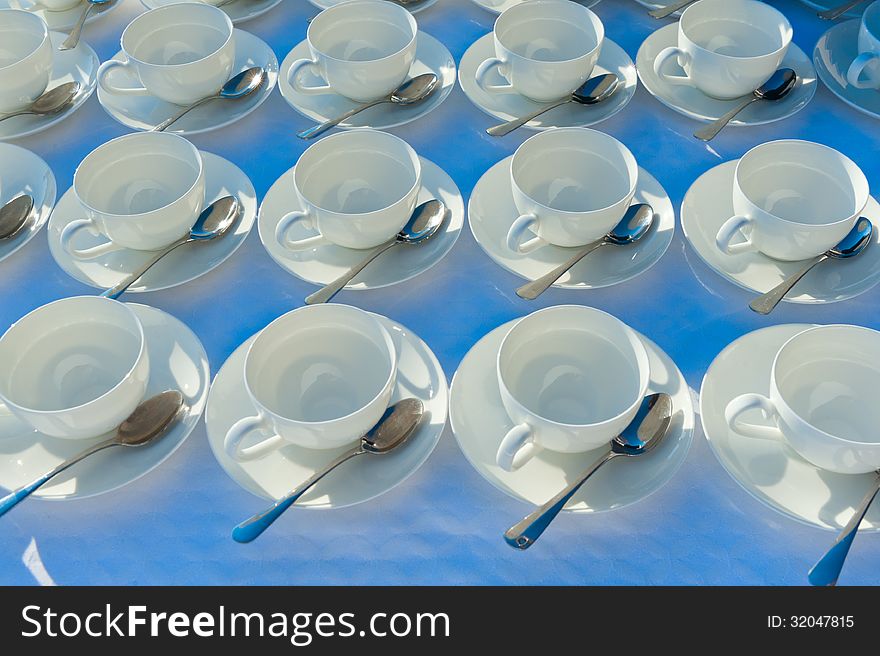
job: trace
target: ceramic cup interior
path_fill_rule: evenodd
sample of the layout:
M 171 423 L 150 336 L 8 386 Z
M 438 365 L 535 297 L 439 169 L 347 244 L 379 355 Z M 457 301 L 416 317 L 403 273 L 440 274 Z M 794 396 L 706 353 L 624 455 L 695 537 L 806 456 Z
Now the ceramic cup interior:
M 407 50 L 416 38 L 418 29 L 415 20 L 409 12 L 394 3 L 358 0 L 354 2 L 341 3 L 322 12 L 310 23 L 307 34 L 310 45 L 316 51 L 331 59 L 344 62 L 361 62 L 381 60 Z
M 251 347 L 248 355 L 245 374 L 247 386 L 255 400 L 272 413 L 289 420 L 312 423 L 333 421 L 350 415 L 365 407 L 383 393 L 396 370 L 396 355 L 389 335 L 372 316 L 355 308 L 319 305 L 305 307 L 283 316 L 264 329 Z
M 880 406 L 875 398 L 880 387 L 880 333 L 866 328 L 840 325 L 823 327 L 807 331 L 789 340 L 778 353 L 774 365 L 774 377 L 781 397 L 793 412 L 814 427 L 829 435 L 849 441 L 870 444 L 880 444 Z
M 761 145 L 746 153 L 740 161 L 736 174 L 736 182 L 741 192 L 752 204 L 776 217 L 792 223 L 811 225 L 824 225 L 849 220 L 863 209 L 869 198 L 869 186 L 865 175 L 854 162 L 839 152 L 824 145 L 801 141 L 781 141 Z
M 100 146 L 86 157 L 77 169 L 74 176 L 74 190 L 81 202 L 88 207 L 104 215 L 127 216 L 140 215 L 166 207 L 186 195 L 201 181 L 202 161 L 196 146 L 174 134 L 146 132 L 123 136 Z
M 417 154 L 406 142 L 392 135 L 376 131 L 352 131 L 325 138 L 308 148 L 298 160 L 294 175 L 295 187 L 305 200 L 317 208 L 337 214 L 365 214 L 389 207 L 408 197 L 420 181 L 420 163 Z
M 680 27 L 684 35 L 696 46 L 710 53 L 732 58 L 746 58 L 761 57 L 775 53 L 788 46 L 792 35 L 792 28 L 783 14 L 767 4 L 753 0 L 701 0 L 685 10 L 681 20 Z
M 540 62 L 564 62 L 580 58 L 590 53 L 600 46 L 604 38 L 604 28 L 599 18 L 585 7 L 556 0 L 539 0 L 515 5 L 501 15 L 495 23 L 494 32 L 499 43 L 510 52 L 525 59 Z
M 608 208 L 633 195 L 638 178 L 638 166 L 632 153 L 616 139 L 596 131 L 577 128 L 547 131 L 530 138 L 515 153 L 511 169 L 513 181 L 526 196 L 543 206 L 561 212 L 589 212 Z
M 0 11 L 0 70 L 18 63 L 37 53 L 41 46 L 48 38 L 48 29 L 43 21 L 37 16 L 28 12 L 13 10 Z
M 82 406 L 108 393 L 128 377 L 139 360 L 144 346 L 143 330 L 133 311 L 123 304 L 98 297 L 74 297 L 51 303 L 32 312 L 14 324 L 0 339 L 0 396 L 20 408 L 41 412 L 58 412 Z
M 603 423 L 626 413 L 641 400 L 648 381 L 647 357 L 632 330 L 621 330 L 621 322 L 612 316 L 590 308 L 559 306 L 535 313 L 521 321 L 510 331 L 501 348 L 498 363 L 500 378 L 512 397 L 531 413 L 551 422 L 569 425 L 589 425 Z

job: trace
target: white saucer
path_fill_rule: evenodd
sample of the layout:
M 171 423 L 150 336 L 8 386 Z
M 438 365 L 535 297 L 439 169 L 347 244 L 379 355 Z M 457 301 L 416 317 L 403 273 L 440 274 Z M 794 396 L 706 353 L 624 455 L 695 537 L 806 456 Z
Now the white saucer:
M 624 83 L 608 100 L 591 106 L 569 103 L 551 110 L 523 126 L 527 129 L 542 130 L 554 127 L 580 127 L 593 125 L 609 118 L 624 108 L 636 93 L 638 76 L 632 60 L 618 44 L 606 38 L 592 76 L 608 73 L 615 73 Z M 489 33 L 475 41 L 462 56 L 459 69 L 459 82 L 463 90 L 472 103 L 485 113 L 501 121 L 508 121 L 525 115 L 545 105 L 516 94 L 495 94 L 487 93 L 477 85 L 475 77 L 477 68 L 486 59 L 494 56 L 493 35 Z M 488 84 L 506 84 L 496 69 L 485 78 Z
M 232 22 L 236 24 L 244 22 L 262 15 L 281 3 L 282 0 L 240 0 L 220 7 L 230 18 Z M 141 0 L 142 4 L 149 10 L 163 6 L 185 2 L 190 2 L 194 0 Z
M 707 122 L 716 120 L 738 103 L 740 99 L 722 100 L 709 97 L 692 86 L 669 85 L 654 74 L 653 63 L 659 53 L 666 47 L 676 45 L 678 24 L 671 23 L 657 30 L 647 37 L 637 53 L 636 64 L 639 77 L 648 91 L 662 103 L 676 112 L 697 120 Z M 809 58 L 796 44 L 792 43 L 780 66 L 795 69 L 799 79 L 797 86 L 783 100 L 776 102 L 756 102 L 745 109 L 729 124 L 733 126 L 746 126 L 766 124 L 790 117 L 805 107 L 814 96 L 816 89 L 816 72 Z M 670 71 L 681 70 L 673 60 L 667 64 Z
M 322 10 L 349 0 L 309 0 L 310 3 Z M 424 2 L 420 2 L 409 10 L 415 14 L 435 4 L 439 0 L 425 0 Z
M 476 241 L 489 257 L 505 269 L 527 280 L 535 280 L 570 258 L 578 249 L 547 245 L 528 254 L 513 253 L 506 247 L 506 236 L 512 223 L 519 214 L 513 202 L 510 187 L 510 168 L 511 156 L 494 165 L 480 178 L 471 195 L 468 207 L 469 225 Z M 671 201 L 659 182 L 644 169 L 639 168 L 639 184 L 633 202 L 648 202 L 655 210 L 657 223 L 645 237 L 634 245 L 623 247 L 605 247 L 586 257 L 561 278 L 554 286 L 567 289 L 592 289 L 618 284 L 644 273 L 662 257 L 671 243 L 675 228 L 675 213 Z
M 742 488 L 770 508 L 799 521 L 825 529 L 838 530 L 845 525 L 876 477 L 873 473 L 856 475 L 840 474 L 822 470 L 804 460 L 789 447 L 779 442 L 746 437 L 729 428 L 724 418 L 724 411 L 728 403 L 742 393 L 768 394 L 772 363 L 777 351 L 789 338 L 808 328 L 811 324 L 786 324 L 768 327 L 747 334 L 727 346 L 712 362 L 703 380 L 700 395 L 700 413 L 705 436 L 720 463 Z M 861 524 L 860 531 L 874 531 L 880 529 L 880 504 L 874 504 Z
M 92 94 L 96 86 L 96 75 L 100 62 L 92 48 L 82 39 L 74 50 L 58 51 L 58 47 L 67 37 L 66 33 L 50 32 L 50 39 L 53 45 L 53 66 L 47 90 L 68 82 L 77 82 L 82 86 L 69 107 L 57 114 L 40 116 L 28 115 L 14 117 L 0 122 L 0 140 L 24 137 L 44 130 L 62 121 L 79 109 Z
M 28 227 L 12 238 L 0 240 L 0 262 L 15 253 L 32 239 L 47 221 L 54 205 L 57 193 L 56 180 L 49 166 L 37 155 L 23 148 L 10 144 L 0 143 L 0 207 L 15 198 L 25 193 L 30 195 L 34 200 L 33 217 Z
M 513 6 L 519 4 L 526 0 L 471 0 L 477 5 L 482 8 L 495 14 L 499 14 Z M 578 0 L 578 2 L 588 8 L 597 4 L 601 0 Z
M 658 2 L 653 0 L 635 0 L 636 2 L 649 10 L 657 9 L 663 7 L 670 5 L 675 0 L 663 0 L 662 2 Z M 673 17 L 678 18 L 684 10 L 680 10 L 675 12 L 668 17 L 672 18 Z
M 421 102 L 406 106 L 384 103 L 363 111 L 343 122 L 337 127 L 344 128 L 367 127 L 377 129 L 386 129 L 406 124 L 421 118 L 441 105 L 451 92 L 455 84 L 455 62 L 448 50 L 440 41 L 420 30 L 418 37 L 416 56 L 409 73 L 410 78 L 426 73 L 433 73 L 439 77 L 439 86 L 429 97 Z M 335 93 L 312 95 L 297 93 L 288 80 L 288 71 L 296 60 L 309 57 L 308 44 L 304 39 L 283 59 L 279 76 L 279 88 L 284 99 L 297 112 L 317 123 L 332 119 L 361 104 Z M 303 83 L 311 86 L 324 83 L 307 71 L 302 74 Z
M 419 247 L 399 246 L 384 254 L 364 269 L 345 289 L 350 290 L 363 290 L 376 289 L 406 281 L 426 271 L 438 263 L 450 250 L 457 240 L 464 223 L 464 201 L 455 183 L 439 166 L 421 157 L 422 187 L 418 199 L 418 204 L 435 198 L 442 201 L 450 211 L 445 225 L 440 233 Z M 261 241 L 271 257 L 282 267 L 295 276 L 312 284 L 323 286 L 336 279 L 355 264 L 362 260 L 367 251 L 346 248 L 332 244 L 319 246 L 305 251 L 293 252 L 286 249 L 274 240 L 275 227 L 286 213 L 301 209 L 293 184 L 293 168 L 283 174 L 268 191 L 260 207 L 258 226 Z M 290 238 L 296 239 L 315 234 L 300 223 L 291 229 Z
M 452 428 L 459 446 L 470 463 L 486 480 L 508 495 L 534 505 L 543 504 L 606 453 L 604 449 L 574 454 L 564 454 L 543 450 L 514 473 L 503 470 L 494 461 L 500 441 L 513 424 L 502 406 L 496 374 L 496 359 L 502 340 L 518 320 L 513 320 L 493 330 L 474 345 L 462 361 L 453 379 L 450 395 L 450 416 Z M 692 441 L 695 420 L 691 393 L 684 378 L 672 360 L 651 341 L 640 335 L 648 353 L 652 371 L 649 392 L 667 392 L 672 398 L 675 411 L 670 433 L 655 451 L 639 458 L 605 465 L 574 497 L 565 510 L 584 513 L 600 512 L 622 508 L 645 498 L 665 485 L 674 475 L 686 457 Z
M 90 457 L 58 476 L 35 492 L 34 496 L 49 499 L 85 498 L 113 491 L 139 478 L 156 468 L 175 452 L 197 425 L 207 399 L 210 380 L 209 362 L 201 342 L 186 325 L 163 311 L 141 304 L 129 304 L 143 324 L 150 360 L 150 377 L 145 399 L 168 389 L 176 389 L 183 393 L 188 406 L 179 420 L 160 441 L 153 445 L 136 449 L 116 448 L 106 450 Z M 95 443 L 107 438 L 110 434 L 89 440 L 69 440 L 47 437 L 29 427 L 7 412 L 5 406 L 0 405 L 0 487 L 11 490 L 31 482 L 65 460 Z
M 256 194 L 251 182 L 243 172 L 229 161 L 211 153 L 201 152 L 206 171 L 206 206 L 221 197 L 231 195 L 237 198 L 242 206 L 242 214 L 234 231 L 210 242 L 190 244 L 177 249 L 152 268 L 128 289 L 126 293 L 157 291 L 186 283 L 211 271 L 227 259 L 241 246 L 254 223 L 257 209 Z M 50 251 L 58 265 L 70 276 L 83 283 L 101 289 L 113 287 L 153 256 L 155 252 L 128 249 L 114 252 L 86 261 L 76 260 L 60 247 L 60 236 L 65 226 L 73 220 L 82 218 L 83 213 L 71 187 L 60 199 L 49 220 L 48 235 Z M 77 237 L 77 246 L 87 247 L 107 241 L 105 237 L 92 235 L 83 230 Z
M 847 80 L 847 72 L 850 66 L 859 53 L 857 43 L 860 21 L 853 20 L 835 25 L 820 38 L 814 50 L 814 63 L 819 77 L 832 93 L 854 109 L 876 118 L 880 118 L 880 89 L 861 89 L 851 86 Z
M 184 135 L 203 133 L 227 126 L 245 117 L 255 110 L 270 96 L 278 78 L 278 63 L 273 51 L 264 41 L 248 32 L 235 29 L 236 55 L 232 75 L 254 66 L 262 66 L 268 73 L 266 80 L 260 88 L 249 97 L 235 101 L 215 100 L 195 109 L 170 126 L 166 131 Z M 180 110 L 180 106 L 149 96 L 128 96 L 106 93 L 99 87 L 98 98 L 105 111 L 118 122 L 134 130 L 150 130 Z M 127 77 L 131 86 L 139 86 L 127 72 L 116 69 L 107 74 L 117 79 Z M 119 60 L 125 58 L 120 50 L 112 59 Z
M 428 346 L 417 336 L 404 327 L 384 317 L 379 317 L 394 336 L 398 349 L 399 370 L 392 402 L 409 397 L 420 398 L 430 418 L 399 450 L 380 457 L 362 456 L 349 461 L 320 482 L 302 497 L 297 506 L 316 508 L 339 508 L 368 501 L 394 488 L 419 469 L 435 448 L 446 424 L 448 396 L 446 378 L 441 366 Z M 318 450 L 308 449 L 289 444 L 261 459 L 240 463 L 227 456 L 223 448 L 225 434 L 235 421 L 256 413 L 244 387 L 244 366 L 247 350 L 257 335 L 254 335 L 235 350 L 217 374 L 212 385 L 206 412 L 206 425 L 209 442 L 216 458 L 227 474 L 247 491 L 267 499 L 280 498 L 347 449 Z
M 801 0 L 803 4 L 804 4 L 818 12 L 827 10 L 841 5 L 843 0 Z M 856 7 L 846 12 L 842 17 L 851 18 L 857 18 L 861 16 L 867 6 L 867 2 L 864 4 Z
M 62 11 L 50 11 L 37 7 L 34 3 L 28 0 L 0 0 L 0 9 L 22 9 L 40 16 L 47 24 L 50 30 L 62 32 L 67 32 L 79 21 L 84 7 L 84 2 Z M 105 8 L 97 10 L 93 9 L 86 21 L 87 24 L 111 14 L 123 2 L 116 2 Z
M 713 270 L 744 289 L 759 293 L 768 291 L 803 267 L 804 262 L 787 262 L 776 260 L 755 251 L 733 255 L 724 254 L 715 246 L 715 236 L 723 223 L 734 214 L 732 199 L 732 187 L 737 161 L 733 160 L 712 168 L 695 181 L 684 197 L 680 217 L 683 234 L 701 259 Z M 880 282 L 880 228 L 880 204 L 872 197 L 862 215 L 870 219 L 875 226 L 873 243 L 859 256 L 848 260 L 820 264 L 802 279 L 783 300 L 798 303 L 828 303 L 846 300 L 864 293 Z

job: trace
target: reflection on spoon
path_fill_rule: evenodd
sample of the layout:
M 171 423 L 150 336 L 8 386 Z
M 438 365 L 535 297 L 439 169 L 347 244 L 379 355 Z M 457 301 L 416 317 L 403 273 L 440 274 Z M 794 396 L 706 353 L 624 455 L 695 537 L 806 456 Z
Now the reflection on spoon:
M 34 206 L 34 200 L 29 194 L 23 194 L 7 202 L 0 210 L 0 240 L 4 240 L 12 238 L 21 232 L 30 221 L 31 216 Z

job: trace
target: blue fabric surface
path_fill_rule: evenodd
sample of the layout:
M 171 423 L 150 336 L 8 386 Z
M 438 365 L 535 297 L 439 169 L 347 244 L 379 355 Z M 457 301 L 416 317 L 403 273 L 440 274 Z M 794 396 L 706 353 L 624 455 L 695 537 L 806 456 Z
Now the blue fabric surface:
M 697 424 L 693 448 L 676 477 L 655 496 L 623 511 L 592 516 L 560 515 L 550 535 L 527 552 L 515 552 L 502 541 L 501 532 L 529 509 L 486 483 L 461 456 L 449 427 L 426 465 L 399 488 L 369 504 L 333 511 L 292 511 L 261 539 L 247 546 L 232 542 L 229 530 L 264 505 L 239 487 L 220 468 L 209 450 L 203 422 L 167 464 L 116 493 L 88 500 L 64 502 L 30 500 L 0 521 L 0 584 L 34 584 L 36 579 L 23 563 L 23 555 L 34 540 L 51 579 L 61 584 L 806 584 L 806 571 L 831 543 L 833 534 L 798 524 L 768 509 L 742 491 L 715 460 Z M 784 304 L 768 319 L 747 310 L 748 295 L 707 268 L 686 245 L 679 228 L 670 250 L 648 274 L 620 286 L 587 292 L 552 290 L 531 304 L 512 293 L 519 280 L 489 260 L 466 229 L 452 252 L 432 271 L 406 284 L 370 292 L 344 292 L 337 300 L 390 316 L 415 331 L 434 349 L 450 380 L 466 351 L 491 328 L 540 307 L 563 303 L 584 303 L 611 312 L 651 338 L 675 360 L 695 391 L 714 356 L 737 336 L 774 322 L 848 322 L 880 329 L 880 288 L 845 303 L 817 306 Z M 788 136 L 826 143 L 855 159 L 872 182 L 880 179 L 880 122 L 851 110 L 822 86 L 807 109 L 786 121 L 753 128 L 726 130 L 708 146 L 690 136 L 697 124 L 669 110 L 640 88 L 628 108 L 596 127 L 622 140 L 667 190 L 677 210 L 688 187 L 702 172 L 763 142 Z M 290 276 L 270 259 L 254 231 L 234 257 L 204 278 L 168 291 L 125 297 L 161 308 L 186 322 L 204 342 L 214 373 L 241 342 L 276 317 L 297 306 L 314 288 Z M 467 198 L 483 171 L 510 154 L 531 132 L 523 130 L 498 140 L 483 133 L 492 122 L 457 89 L 438 110 L 414 123 L 391 130 L 450 173 Z M 275 92 L 261 108 L 231 128 L 191 138 L 198 147 L 232 160 L 250 176 L 260 198 L 307 146 L 294 135 L 309 124 Z M 4 327 L 32 309 L 54 299 L 94 291 L 68 278 L 50 257 L 44 229 L 26 248 L 0 264 L 0 326 Z M 44 157 L 55 172 L 61 194 L 70 186 L 75 167 L 93 147 L 128 131 L 108 117 L 93 97 L 77 114 L 47 132 L 16 142 Z M 467 0 L 444 0 L 417 16 L 421 29 L 442 40 L 458 62 L 468 45 L 491 29 L 495 17 Z M 318 10 L 303 0 L 287 0 L 264 16 L 239 26 L 267 40 L 281 60 L 305 35 L 307 22 Z M 662 25 L 633 0 L 604 0 L 594 8 L 606 25 L 606 33 L 634 57 L 645 36 Z M 861 535 L 854 545 L 840 584 L 880 584 L 880 535 Z M 143 9 L 138 0 L 127 0 L 111 17 L 88 25 L 84 34 L 103 61 L 116 53 L 121 29 Z M 794 41 L 809 53 L 828 24 L 796 0 L 775 0 L 794 25 Z

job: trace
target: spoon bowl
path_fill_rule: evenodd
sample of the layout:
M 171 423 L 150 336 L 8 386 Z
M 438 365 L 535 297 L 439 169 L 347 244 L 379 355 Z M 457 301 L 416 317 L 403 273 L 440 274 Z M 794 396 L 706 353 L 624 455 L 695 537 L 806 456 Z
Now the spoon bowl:
M 34 201 L 33 197 L 27 194 L 23 194 L 6 203 L 0 210 L 0 240 L 11 239 L 20 233 L 30 221 L 34 205 Z
M 873 225 L 871 221 L 864 217 L 860 217 L 847 235 L 834 247 L 826 252 L 827 257 L 835 259 L 847 259 L 861 254 L 864 250 L 871 243 L 873 234 Z

